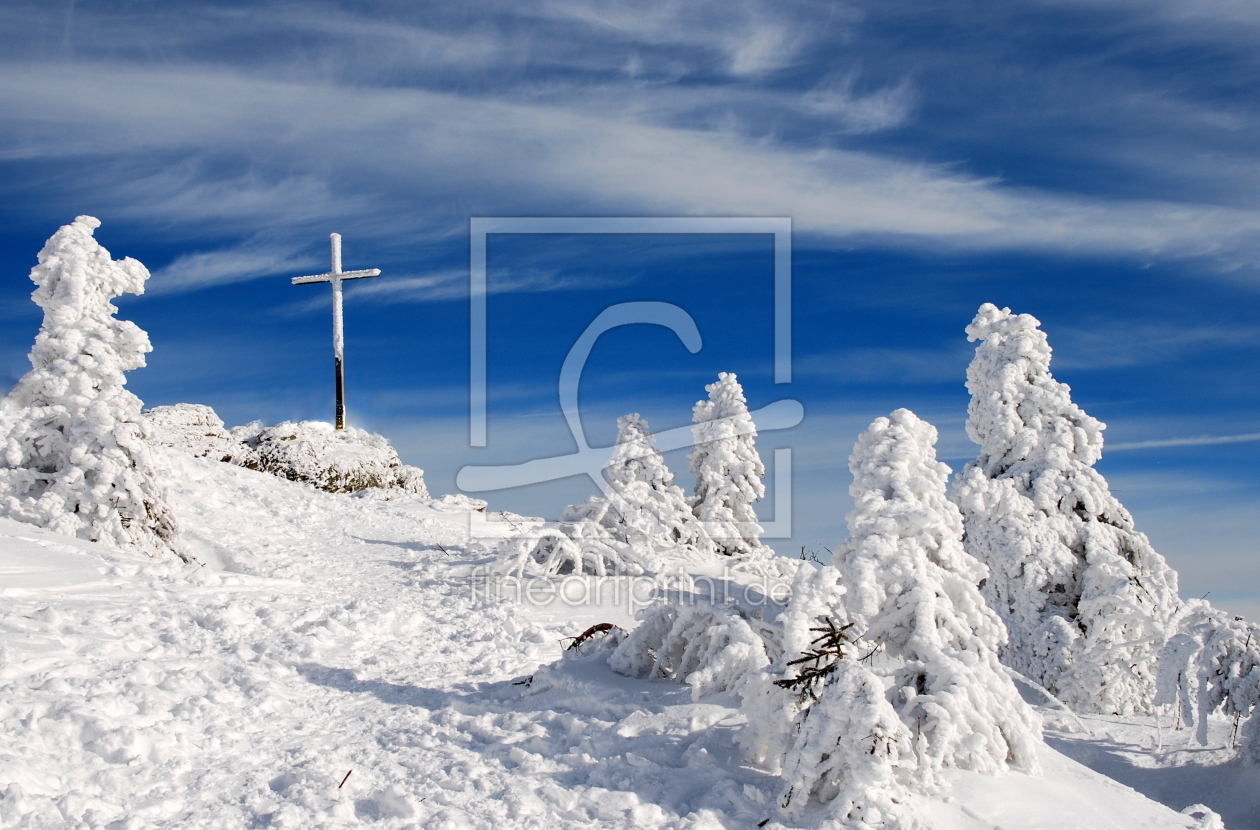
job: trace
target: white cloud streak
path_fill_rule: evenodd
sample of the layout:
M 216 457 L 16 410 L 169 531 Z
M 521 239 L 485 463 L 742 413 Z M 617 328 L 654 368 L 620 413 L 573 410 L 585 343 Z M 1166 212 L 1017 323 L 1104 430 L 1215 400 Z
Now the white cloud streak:
M 384 274 L 378 279 L 356 281 L 345 290 L 353 302 L 386 303 L 426 303 L 467 300 L 469 290 L 469 272 L 465 269 L 449 269 L 429 274 L 396 276 Z M 534 293 L 579 290 L 591 290 L 623 284 L 622 278 L 608 278 L 595 275 L 567 275 L 544 271 L 525 271 L 506 274 L 491 274 L 487 284 L 487 294 Z M 329 292 L 323 291 L 308 300 L 286 306 L 283 313 L 296 315 L 327 307 L 330 303 Z
M 318 265 L 317 259 L 283 243 L 252 240 L 246 244 L 221 250 L 181 255 L 171 263 L 155 271 L 146 288 L 148 294 L 173 294 L 282 274 L 297 275 Z
M 1251 442 L 1260 441 L 1260 433 L 1246 433 L 1242 434 L 1219 436 L 1202 436 L 1152 440 L 1133 442 L 1125 442 L 1106 445 L 1105 449 L 1110 452 L 1162 448 Z

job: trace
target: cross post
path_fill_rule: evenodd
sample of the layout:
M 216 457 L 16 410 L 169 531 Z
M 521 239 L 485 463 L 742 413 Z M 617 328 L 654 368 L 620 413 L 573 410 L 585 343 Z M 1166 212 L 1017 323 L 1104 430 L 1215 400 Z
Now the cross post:
M 370 269 L 347 271 L 341 271 L 341 236 L 333 232 L 330 236 L 331 244 L 331 271 L 324 274 L 291 278 L 294 285 L 326 282 L 331 283 L 333 291 L 333 345 L 334 349 L 336 406 L 335 413 L 335 430 L 345 430 L 344 379 L 344 345 L 342 284 L 343 280 L 377 277 L 382 273 L 379 269 Z

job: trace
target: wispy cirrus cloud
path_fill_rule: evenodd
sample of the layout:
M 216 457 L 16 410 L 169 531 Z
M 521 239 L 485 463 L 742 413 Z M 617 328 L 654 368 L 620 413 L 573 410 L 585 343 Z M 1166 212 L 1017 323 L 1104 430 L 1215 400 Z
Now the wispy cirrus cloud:
M 465 301 L 469 293 L 469 273 L 467 269 L 446 269 L 435 273 L 418 275 L 383 275 L 379 278 L 354 281 L 349 289 L 355 302 L 398 303 L 414 303 L 419 304 L 449 301 Z M 543 293 L 579 290 L 592 290 L 625 284 L 625 278 L 585 274 L 562 274 L 552 271 L 526 270 L 491 274 L 487 283 L 487 294 Z M 286 305 L 285 313 L 295 315 L 330 306 L 329 294 L 326 290 L 305 301 Z
M 0 66 L 0 99 L 7 129 L 24 130 L 32 149 L 47 159 L 103 154 L 126 155 L 134 163 L 145 154 L 238 153 L 249 160 L 250 172 L 235 175 L 206 172 L 202 187 L 245 204 L 291 188 L 295 197 L 277 204 L 270 222 L 276 227 L 295 226 L 285 207 L 292 206 L 300 226 L 316 215 L 333 213 L 344 199 L 358 200 L 365 226 L 382 234 L 396 232 L 419 192 L 450 194 L 441 200 L 465 208 L 492 201 L 500 213 L 521 210 L 540 195 L 586 212 L 704 215 L 793 215 L 797 229 L 817 237 L 874 242 L 883 239 L 984 250 L 1015 248 L 1136 255 L 1201 256 L 1256 246 L 1260 238 L 1260 211 L 1195 204 L 1105 200 L 1010 187 L 936 166 L 905 162 L 860 151 L 825 148 L 805 150 L 716 131 L 670 128 L 581 112 L 556 105 L 535 106 L 412 89 L 364 89 L 334 84 L 263 81 L 215 71 L 155 72 L 110 65 L 50 67 L 37 77 Z M 156 221 L 205 220 L 208 211 L 201 200 L 169 194 L 167 199 L 132 198 L 123 208 Z M 160 173 L 137 179 L 132 192 L 142 192 L 145 182 L 166 193 Z M 326 185 L 327 194 L 289 184 L 314 178 Z
M 1108 452 L 1161 448 L 1165 448 L 1253 442 L 1260 441 L 1260 433 L 1246 433 L 1231 435 L 1202 436 L 1174 438 L 1107 444 L 1106 448 Z
M 1260 328 L 1222 324 L 1187 326 L 1179 321 L 1137 324 L 1108 321 L 1108 324 L 1087 328 L 1058 326 L 1053 333 L 1052 342 L 1055 346 L 1054 368 L 1078 371 L 1108 371 L 1124 367 L 1164 363 L 1214 349 L 1236 350 L 1260 346 Z
M 282 274 L 297 274 L 318 265 L 318 260 L 308 252 L 293 245 L 274 240 L 253 239 L 244 244 L 219 250 L 185 254 L 155 272 L 146 287 L 148 294 L 173 294 Z
M 1208 140 L 1203 130 L 1236 134 L 1255 117 L 1246 106 L 1225 107 L 1190 88 L 1138 88 L 1129 68 L 1045 50 L 1034 57 L 1056 68 L 1019 88 L 1029 102 L 1009 101 L 982 68 L 997 60 L 1017 65 L 1039 11 L 982 3 L 964 49 L 943 50 L 933 39 L 891 50 L 921 16 L 950 24 L 939 8 L 907 13 L 876 4 L 784 3 L 684 4 L 538 0 L 501 10 L 480 4 L 414 13 L 402 6 L 359 11 L 327 6 L 260 4 L 245 15 L 193 1 L 176 11 L 84 6 L 70 16 L 41 4 L 17 2 L 0 28 L 8 60 L 0 65 L 0 143 L 11 162 L 82 165 L 86 176 L 113 175 L 110 196 L 119 213 L 144 221 L 203 226 L 209 237 L 250 233 L 249 222 L 304 232 L 331 216 L 354 214 L 378 241 L 404 233 L 448 234 L 469 213 L 728 214 L 793 215 L 797 228 L 821 245 L 909 245 L 985 251 L 1012 249 L 1159 258 L 1206 257 L 1219 268 L 1248 267 L 1260 250 L 1260 209 L 1234 182 L 1260 172 L 1251 148 L 1212 136 L 1215 153 L 1187 155 L 1176 142 Z M 1021 149 L 1050 159 L 1064 147 L 1089 163 L 1127 166 L 1150 182 L 1192 165 L 1199 185 L 1215 177 L 1220 187 L 1075 187 L 977 171 L 964 154 L 1017 128 Z M 995 85 L 995 103 L 977 114 L 960 107 L 944 79 L 980 99 Z M 998 23 L 1019 34 L 1011 43 L 981 36 Z M 963 155 L 920 152 L 929 136 Z M 876 132 L 898 134 L 885 145 L 858 140 Z M 1057 129 L 1071 102 L 1072 129 Z M 1129 134 L 1160 137 L 1141 147 Z M 1203 117 L 1183 117 L 1192 104 Z

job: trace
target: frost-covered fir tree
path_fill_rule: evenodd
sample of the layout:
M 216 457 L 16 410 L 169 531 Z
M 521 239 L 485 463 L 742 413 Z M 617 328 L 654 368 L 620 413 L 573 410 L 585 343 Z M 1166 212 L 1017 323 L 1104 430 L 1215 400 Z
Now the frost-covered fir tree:
M 655 553 L 677 552 L 684 557 L 691 553 L 710 553 L 713 546 L 693 513 L 684 493 L 674 482 L 674 476 L 655 444 L 646 420 L 635 412 L 618 419 L 619 434 L 613 455 L 605 469 L 610 485 L 609 501 L 612 509 L 606 514 L 606 522 L 621 541 L 633 544 L 642 539 Z
M 153 556 L 179 552 L 177 525 L 154 471 L 139 399 L 124 388 L 126 371 L 145 366 L 144 355 L 152 349 L 146 333 L 132 322 L 115 319 L 117 308 L 109 301 L 124 293 L 142 294 L 149 273 L 142 264 L 131 258 L 115 261 L 92 236 L 100 221 L 82 215 L 56 232 L 46 243 L 30 276 L 38 287 L 31 297 L 44 311 L 44 320 L 29 357 L 34 368 L 21 379 L 5 401 L 3 446 L 0 458 L 0 506 L 9 516 L 66 534 L 122 547 L 131 545 Z
M 1041 733 L 1037 718 L 1020 697 L 997 655 L 1007 635 L 997 615 L 986 605 L 977 587 L 987 570 L 964 550 L 962 516 L 947 496 L 948 467 L 935 459 L 936 428 L 904 408 L 887 417 L 878 418 L 860 437 L 850 458 L 854 509 L 847 517 L 851 539 L 835 554 L 846 590 L 844 601 L 848 617 L 869 647 L 881 648 L 893 662 L 892 704 L 913 734 L 920 778 L 929 778 L 942 767 L 956 767 L 989 773 L 1005 769 L 1008 763 L 1026 770 L 1036 770 L 1035 746 Z
M 752 505 L 765 496 L 764 478 L 765 469 L 754 443 L 756 432 L 742 388 L 734 373 L 721 373 L 717 382 L 706 386 L 710 397 L 695 404 L 693 415 L 694 448 L 689 455 L 689 469 L 697 477 L 692 505 L 694 514 L 703 522 L 719 553 L 732 556 L 745 556 L 759 549 L 762 530 Z
M 957 480 L 953 496 L 965 519 L 967 550 L 990 569 L 983 593 L 1010 633 L 1002 661 L 1048 688 L 1076 710 L 1103 713 L 1147 712 L 1151 709 L 1157 657 L 1177 604 L 1177 576 L 1134 525 L 1130 513 L 1112 496 L 1104 478 L 1093 467 L 1102 454 L 1104 425 L 1073 404 L 1068 386 L 1053 379 L 1049 369 L 1051 350 L 1036 318 L 985 304 L 967 330 L 970 341 L 982 341 L 968 370 L 967 386 L 971 394 L 967 434 L 982 447 L 978 459 L 967 464 Z

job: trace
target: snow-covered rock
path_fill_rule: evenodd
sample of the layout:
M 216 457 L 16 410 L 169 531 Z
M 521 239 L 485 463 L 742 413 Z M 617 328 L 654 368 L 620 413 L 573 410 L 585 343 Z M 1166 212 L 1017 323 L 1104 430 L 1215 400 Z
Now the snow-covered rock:
M 33 366 L 4 401 L 0 421 L 0 514 L 70 535 L 119 547 L 134 547 L 151 556 L 183 555 L 178 540 L 179 531 L 163 485 L 156 478 L 139 398 L 125 389 L 125 372 L 145 365 L 144 355 L 152 349 L 147 334 L 132 322 L 116 319 L 117 308 L 110 301 L 123 293 L 142 294 L 150 272 L 135 259 L 115 260 L 92 236 L 100 221 L 87 215 L 59 229 L 45 244 L 29 277 L 38 287 L 31 297 L 44 311 L 44 319 L 29 357 Z
M 422 470 L 402 464 L 396 452 L 383 436 L 353 428 L 337 431 L 331 424 L 311 421 L 293 422 L 287 421 L 271 427 L 260 428 L 250 425 L 231 434 L 238 436 L 258 454 L 258 469 L 290 480 L 310 483 L 328 492 L 353 492 L 376 488 L 387 489 L 394 488 L 423 497 L 428 497 Z
M 143 411 L 151 442 L 193 455 L 256 469 L 260 465 L 257 453 L 226 430 L 223 422 L 211 407 L 205 405 L 181 403 L 173 405 L 154 407 Z

